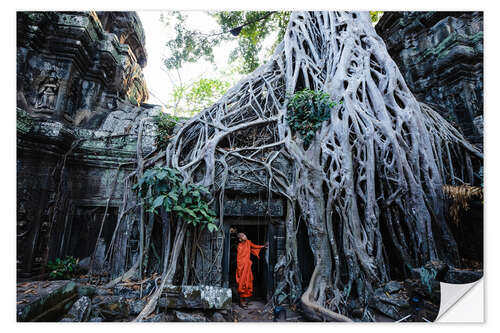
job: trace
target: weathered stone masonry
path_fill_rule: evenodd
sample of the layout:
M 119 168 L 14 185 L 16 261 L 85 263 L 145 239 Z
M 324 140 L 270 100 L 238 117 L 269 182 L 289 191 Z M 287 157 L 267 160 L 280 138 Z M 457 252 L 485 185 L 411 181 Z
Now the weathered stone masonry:
M 384 39 L 389 53 L 397 64 L 409 88 L 418 99 L 431 105 L 459 128 L 461 129 L 470 142 L 482 145 L 483 135 L 483 12 L 385 12 L 381 19 L 376 26 L 377 33 Z
M 48 260 L 67 255 L 79 257 L 92 251 L 95 244 L 96 230 L 100 225 L 118 166 L 122 165 L 118 177 L 118 183 L 109 203 L 105 233 L 116 224 L 116 213 L 121 202 L 123 186 L 119 182 L 134 168 L 138 127 L 140 120 L 161 110 L 158 106 L 144 104 L 148 96 L 141 68 L 146 64 L 145 37 L 136 13 L 122 12 L 118 21 L 114 12 L 99 13 L 91 12 L 18 12 L 17 17 L 18 30 L 17 43 L 17 248 L 17 270 L 19 278 L 34 277 L 42 273 Z M 143 151 L 146 155 L 154 149 L 154 126 L 150 120 L 144 127 Z M 100 18 L 120 24 L 118 36 L 103 29 Z M 119 42 L 118 37 L 133 44 L 133 49 Z

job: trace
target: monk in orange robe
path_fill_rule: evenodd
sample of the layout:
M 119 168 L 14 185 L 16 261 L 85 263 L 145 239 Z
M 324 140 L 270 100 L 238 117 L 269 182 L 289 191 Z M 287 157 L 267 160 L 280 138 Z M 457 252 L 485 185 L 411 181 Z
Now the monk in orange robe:
M 267 248 L 268 245 L 255 245 L 248 239 L 244 233 L 239 233 L 238 236 L 239 242 L 237 250 L 237 259 L 236 280 L 238 287 L 238 291 L 240 298 L 240 305 L 243 307 L 247 307 L 247 303 L 245 299 L 252 296 L 253 288 L 253 276 L 251 267 L 252 263 L 249 255 L 254 254 L 258 259 L 261 248 Z

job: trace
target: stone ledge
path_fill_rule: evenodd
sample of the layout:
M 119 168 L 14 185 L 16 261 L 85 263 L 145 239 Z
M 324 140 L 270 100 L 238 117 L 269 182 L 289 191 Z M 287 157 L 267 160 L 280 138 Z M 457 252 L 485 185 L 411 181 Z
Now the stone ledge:
M 204 309 L 227 310 L 231 309 L 232 299 L 232 289 L 212 286 L 181 286 L 167 285 L 164 289 L 161 297 L 159 301 L 159 307 L 167 309 Z
M 48 321 L 53 321 L 57 320 L 61 313 L 65 313 L 72 305 L 78 296 L 78 288 L 77 284 L 71 281 L 54 281 L 50 282 L 37 281 L 17 285 L 18 292 L 17 319 L 18 322 Z M 35 295 L 30 295 L 29 290 L 35 291 Z

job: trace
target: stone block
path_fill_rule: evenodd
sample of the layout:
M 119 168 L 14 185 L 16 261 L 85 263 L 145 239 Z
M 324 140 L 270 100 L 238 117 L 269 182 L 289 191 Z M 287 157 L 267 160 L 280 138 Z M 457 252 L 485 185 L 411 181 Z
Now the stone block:
M 50 282 L 44 281 L 37 281 L 28 284 L 24 289 L 18 289 L 17 321 L 23 322 L 40 321 L 58 321 L 71 307 L 73 303 L 78 297 L 78 291 L 77 284 L 71 281 L 54 281 Z M 26 298 L 30 290 L 36 291 L 32 297 Z
M 207 318 L 201 313 L 193 312 L 195 313 L 190 313 L 178 311 L 174 311 L 173 314 L 174 312 L 175 321 L 184 322 L 206 322 Z
M 211 286 L 182 286 L 166 285 L 159 301 L 159 307 L 166 309 L 213 309 L 220 310 L 224 309 L 228 310 L 231 308 L 232 298 L 232 294 L 230 289 L 226 288 Z
M 86 296 L 82 296 L 74 303 L 69 311 L 61 321 L 64 322 L 84 322 L 88 320 L 90 313 L 90 308 L 91 302 L 90 298 Z

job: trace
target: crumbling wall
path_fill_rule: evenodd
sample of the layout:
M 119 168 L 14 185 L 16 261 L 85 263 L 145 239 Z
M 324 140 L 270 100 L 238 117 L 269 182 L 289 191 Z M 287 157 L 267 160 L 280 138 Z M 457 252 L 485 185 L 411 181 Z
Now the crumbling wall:
M 385 12 L 376 26 L 376 31 L 385 41 L 389 54 L 397 64 L 408 86 L 417 99 L 432 106 L 463 132 L 470 142 L 482 145 L 483 137 L 483 12 Z
M 143 118 L 150 118 L 144 123 L 142 149 L 145 155 L 155 150 L 155 126 L 151 117 L 161 111 L 160 107 L 146 104 L 147 90 L 142 74 L 146 61 L 144 32 L 136 14 L 129 12 L 123 13 L 122 20 L 108 20 L 105 30 L 96 12 L 18 12 L 17 17 L 17 183 L 17 266 L 18 278 L 28 278 L 43 275 L 47 261 L 72 253 L 75 230 L 83 230 L 72 223 L 82 223 L 83 216 L 93 216 L 95 221 L 88 221 L 89 227 L 91 223 L 100 225 L 106 205 L 114 215 L 122 203 L 124 178 L 134 169 L 139 124 Z M 125 230 L 118 236 L 126 239 L 133 236 L 128 223 L 124 223 Z M 124 30 L 124 21 L 127 17 L 135 23 Z M 124 40 L 112 32 L 118 31 L 130 37 Z M 115 270 L 124 270 L 126 263 Z M 133 43 L 133 49 L 123 42 Z M 134 202 L 135 196 L 130 194 L 130 200 Z M 95 244 L 87 244 L 90 250 Z M 117 183 L 113 191 L 115 178 Z

